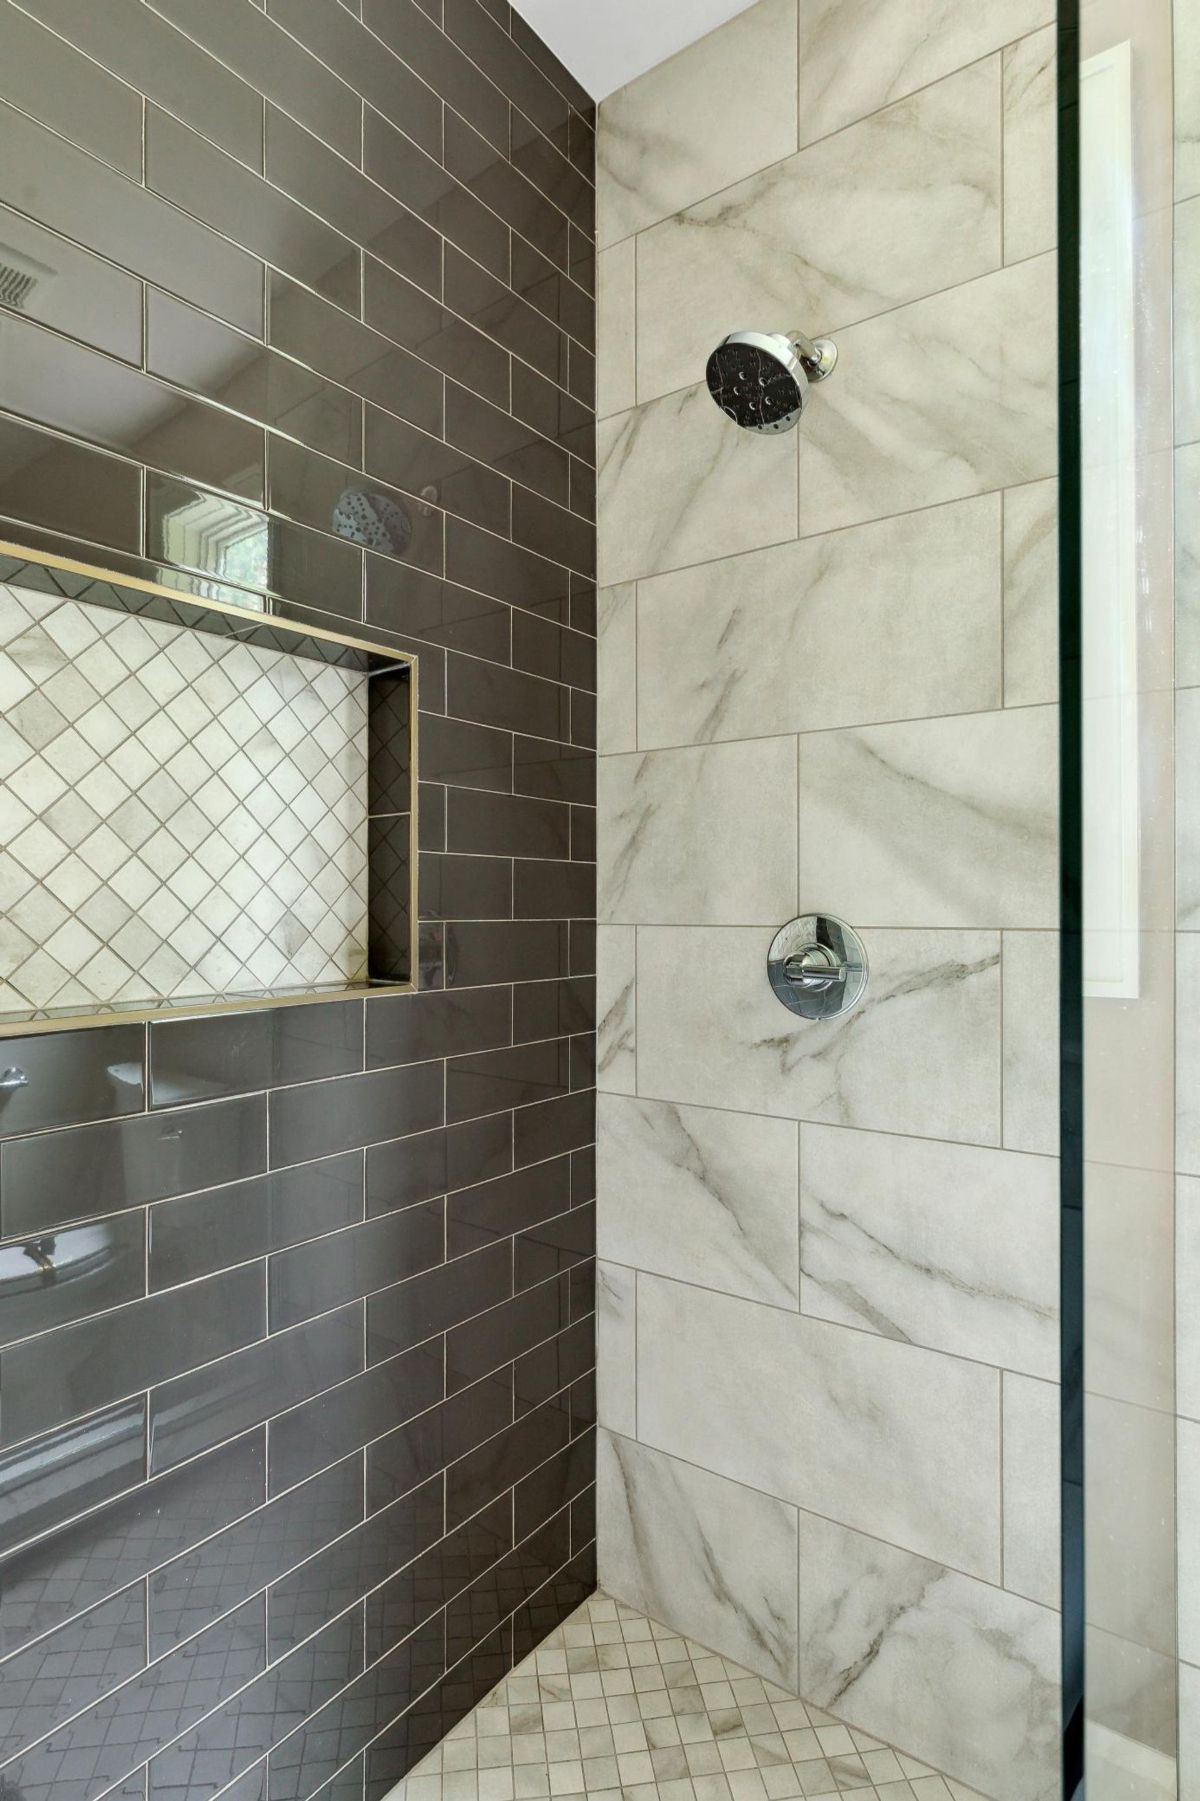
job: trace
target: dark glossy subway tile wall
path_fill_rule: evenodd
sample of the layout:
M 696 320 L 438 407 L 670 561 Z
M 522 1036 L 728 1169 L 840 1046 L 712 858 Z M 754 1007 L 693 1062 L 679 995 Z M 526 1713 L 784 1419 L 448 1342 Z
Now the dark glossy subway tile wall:
M 594 708 L 593 111 L 590 100 L 501 0 L 0 0 L 0 252 L 53 272 L 0 320 L 0 532 L 96 562 L 118 552 L 171 566 L 176 517 L 198 507 L 218 523 L 179 583 L 227 578 L 206 544 L 257 530 L 268 547 L 270 588 L 296 617 L 341 630 L 351 621 L 419 657 L 420 993 L 10 1039 L 3 1062 L 27 1075 L 0 1111 L 0 1790 L 35 1801 L 379 1801 L 593 1583 Z M 370 902 L 402 935 L 407 904 L 405 723 L 379 706 L 372 729 L 396 737 L 389 780 L 377 745 L 372 832 L 399 834 L 393 879 Z

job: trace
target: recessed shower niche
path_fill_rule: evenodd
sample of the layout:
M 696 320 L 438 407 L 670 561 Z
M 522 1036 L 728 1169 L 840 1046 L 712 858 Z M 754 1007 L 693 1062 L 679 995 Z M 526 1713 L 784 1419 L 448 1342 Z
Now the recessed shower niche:
M 362 990 L 410 988 L 415 961 L 415 659 L 390 648 L 161 586 L 151 581 L 0 543 L 0 1035 L 185 1009 L 295 1002 Z

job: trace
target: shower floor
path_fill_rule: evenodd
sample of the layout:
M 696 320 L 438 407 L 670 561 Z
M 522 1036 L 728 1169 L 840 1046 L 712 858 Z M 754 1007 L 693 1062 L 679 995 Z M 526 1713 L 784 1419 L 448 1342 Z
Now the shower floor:
M 386 1801 L 569 1801 L 771 1801 L 824 1796 L 846 1801 L 977 1801 L 971 1791 L 874 1738 L 846 1726 L 737 1665 L 598 1592 L 559 1627 L 392 1790 Z

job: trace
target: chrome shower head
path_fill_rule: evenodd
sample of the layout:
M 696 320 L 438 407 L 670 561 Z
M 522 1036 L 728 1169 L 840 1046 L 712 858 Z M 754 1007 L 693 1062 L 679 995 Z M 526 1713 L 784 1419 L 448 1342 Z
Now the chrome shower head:
M 807 399 L 808 385 L 827 379 L 837 363 L 837 349 L 831 340 L 822 338 L 811 341 L 797 333 L 736 332 L 726 337 L 709 358 L 706 374 L 709 391 L 719 407 L 738 426 L 761 433 L 778 433 L 792 430 L 799 421 Z

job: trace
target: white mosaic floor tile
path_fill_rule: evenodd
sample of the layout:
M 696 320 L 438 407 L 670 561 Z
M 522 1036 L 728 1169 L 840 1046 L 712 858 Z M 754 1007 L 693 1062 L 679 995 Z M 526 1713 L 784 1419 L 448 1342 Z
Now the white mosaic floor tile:
M 964 1792 L 921 1762 L 856 1730 L 599 1592 L 556 1630 L 392 1790 L 386 1801 L 954 1801 Z
M 0 1013 L 249 992 L 272 986 L 313 987 L 359 981 L 366 970 L 366 678 L 176 625 L 140 619 L 5 585 L 0 591 L 0 839 L 5 845 L 0 926 Z

